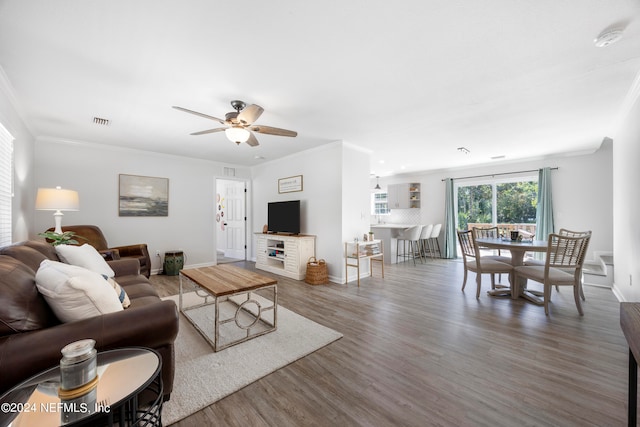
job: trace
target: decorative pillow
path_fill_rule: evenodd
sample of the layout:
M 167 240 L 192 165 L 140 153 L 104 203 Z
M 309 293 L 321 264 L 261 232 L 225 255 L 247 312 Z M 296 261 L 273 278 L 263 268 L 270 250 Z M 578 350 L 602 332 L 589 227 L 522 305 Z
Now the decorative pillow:
M 107 263 L 99 252 L 92 246 L 88 244 L 84 244 L 80 246 L 68 245 L 59 245 L 55 246 L 56 251 L 61 260 L 65 263 L 86 268 L 87 269 L 108 277 L 114 277 L 115 273 Z
M 70 322 L 109 313 L 123 310 L 122 304 L 109 283 L 99 274 L 84 268 L 49 260 L 43 260 L 36 274 L 36 286 L 60 321 L 65 322 Z
M 118 298 L 121 303 L 123 308 L 127 308 L 131 305 L 130 300 L 124 289 L 112 278 L 103 275 L 103 278 L 112 286 L 115 291 Z

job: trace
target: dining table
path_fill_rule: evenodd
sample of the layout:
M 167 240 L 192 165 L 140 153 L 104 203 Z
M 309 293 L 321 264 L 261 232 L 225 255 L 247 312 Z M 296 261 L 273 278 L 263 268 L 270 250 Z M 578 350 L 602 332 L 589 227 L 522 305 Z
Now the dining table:
M 476 238 L 475 241 L 477 245 L 483 248 L 503 250 L 508 250 L 511 255 L 511 265 L 515 267 L 524 265 L 524 257 L 527 252 L 546 252 L 548 247 L 548 242 L 544 240 L 512 240 L 508 238 L 497 237 L 499 238 Z M 511 296 L 512 300 L 522 297 L 536 304 L 543 305 L 542 292 L 527 289 L 527 278 L 520 278 L 518 283 L 520 291 L 517 296 L 513 291 L 513 284 L 509 287 L 498 287 L 487 292 L 493 296 Z

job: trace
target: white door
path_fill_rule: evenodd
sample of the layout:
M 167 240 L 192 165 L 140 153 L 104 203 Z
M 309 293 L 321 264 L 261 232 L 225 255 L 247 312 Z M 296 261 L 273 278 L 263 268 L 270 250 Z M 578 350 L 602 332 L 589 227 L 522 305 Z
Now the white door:
M 229 258 L 246 259 L 245 236 L 245 182 L 241 181 L 225 180 L 217 180 L 217 189 L 218 193 L 216 197 L 217 201 L 216 223 L 218 236 L 218 250 L 224 251 L 224 257 Z

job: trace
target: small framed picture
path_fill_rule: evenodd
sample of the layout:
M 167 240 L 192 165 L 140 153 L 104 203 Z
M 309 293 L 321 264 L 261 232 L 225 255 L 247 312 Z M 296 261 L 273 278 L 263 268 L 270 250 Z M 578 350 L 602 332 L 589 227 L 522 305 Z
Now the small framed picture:
M 303 175 L 294 176 L 278 179 L 278 192 L 281 193 L 298 192 L 303 191 Z

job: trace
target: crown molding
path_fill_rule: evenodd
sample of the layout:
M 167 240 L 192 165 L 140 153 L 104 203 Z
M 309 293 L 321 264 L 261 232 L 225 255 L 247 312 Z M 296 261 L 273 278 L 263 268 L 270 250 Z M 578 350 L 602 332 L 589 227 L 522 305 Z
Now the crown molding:
M 620 108 L 618 116 L 618 121 L 615 128 L 617 130 L 619 130 L 622 124 L 628 117 L 630 113 L 640 97 L 640 71 L 638 71 L 630 87 Z

